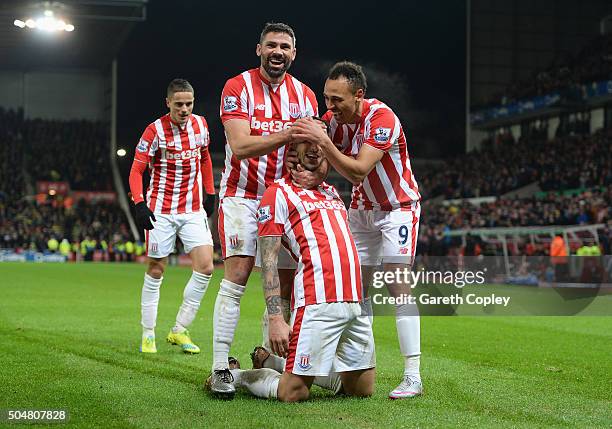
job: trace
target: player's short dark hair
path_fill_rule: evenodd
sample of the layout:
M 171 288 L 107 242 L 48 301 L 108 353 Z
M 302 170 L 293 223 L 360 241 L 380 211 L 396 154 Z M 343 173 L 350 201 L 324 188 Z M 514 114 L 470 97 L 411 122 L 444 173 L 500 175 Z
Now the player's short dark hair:
M 282 23 L 269 22 L 265 24 L 265 25 L 261 33 L 260 38 L 260 45 L 263 41 L 265 36 L 269 33 L 284 33 L 289 35 L 292 39 L 295 48 L 296 42 L 296 37 L 293 29 L 289 25 Z
M 354 63 L 347 61 L 343 61 L 335 64 L 329 71 L 327 79 L 333 80 L 337 80 L 341 77 L 344 77 L 348 82 L 353 92 L 355 92 L 359 89 L 363 89 L 364 93 L 367 91 L 367 80 L 362 68 L 362 67 Z
M 187 80 L 179 78 L 176 78 L 171 81 L 167 88 L 167 97 L 170 98 L 174 93 L 179 92 L 189 92 L 194 93 L 194 90 L 191 84 Z

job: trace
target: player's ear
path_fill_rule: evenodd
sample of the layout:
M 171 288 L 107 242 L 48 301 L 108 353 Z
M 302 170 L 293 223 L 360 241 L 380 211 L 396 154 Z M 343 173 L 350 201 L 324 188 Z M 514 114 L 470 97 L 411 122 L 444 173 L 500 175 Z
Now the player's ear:
M 293 48 L 292 53 L 292 61 L 294 61 L 296 57 L 297 51 L 297 49 L 295 48 Z
M 171 103 L 168 97 L 165 98 L 167 99 L 165 99 L 167 107 L 169 108 L 171 107 Z
M 262 48 L 261 44 L 258 43 L 256 47 L 256 54 L 258 57 L 261 56 L 261 52 Z
M 358 99 L 363 99 L 365 95 L 364 89 L 360 88 L 356 91 L 355 96 Z

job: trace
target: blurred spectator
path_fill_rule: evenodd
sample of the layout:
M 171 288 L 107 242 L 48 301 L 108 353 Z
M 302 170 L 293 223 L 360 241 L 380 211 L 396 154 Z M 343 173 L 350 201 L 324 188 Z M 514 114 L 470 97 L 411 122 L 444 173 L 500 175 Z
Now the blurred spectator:
M 571 136 L 550 141 L 537 141 L 522 139 L 515 143 L 511 136 L 502 135 L 497 142 L 479 151 L 475 151 L 448 161 L 444 167 L 435 171 L 415 172 L 423 198 L 427 199 L 442 195 L 448 199 L 498 196 L 538 180 L 541 188 L 546 191 L 612 185 L 612 137 L 608 134 L 599 132 L 589 136 Z
M 500 198 L 493 202 L 484 202 L 476 205 L 467 201 L 456 204 L 444 205 L 440 203 L 424 202 L 423 207 L 423 214 L 422 218 L 431 229 L 444 224 L 452 229 L 537 226 L 554 225 L 573 225 L 612 222 L 612 184 L 602 189 L 598 188 L 586 190 L 573 195 L 562 195 L 552 192 L 541 198 L 532 197 L 528 198 Z
M 561 91 L 567 98 L 575 97 L 580 91 L 580 85 L 603 80 L 612 79 L 612 34 L 598 36 L 589 43 L 576 56 L 566 55 L 559 55 L 546 70 L 536 72 L 528 79 L 510 84 L 503 93 L 494 94 L 488 103 L 478 107 L 490 107 L 498 105 L 505 105 L 520 100 L 548 94 L 555 91 Z

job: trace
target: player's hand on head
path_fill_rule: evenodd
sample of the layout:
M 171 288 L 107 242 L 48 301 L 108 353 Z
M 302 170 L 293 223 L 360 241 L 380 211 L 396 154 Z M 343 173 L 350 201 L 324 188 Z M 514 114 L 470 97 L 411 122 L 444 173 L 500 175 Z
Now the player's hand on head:
M 291 126 L 293 142 L 302 141 L 307 141 L 313 143 L 321 143 L 321 141 L 327 139 L 327 135 L 326 128 L 321 126 L 321 122 L 310 118 L 300 118 Z
M 296 169 L 290 170 L 293 182 L 300 187 L 304 189 L 310 189 L 316 186 L 320 181 L 318 181 L 317 175 L 313 172 L 306 170 L 299 164 L 298 164 Z
M 144 201 L 135 204 L 135 220 L 139 229 L 150 230 L 154 229 L 154 225 L 151 221 L 155 222 L 156 220 L 155 216 Z

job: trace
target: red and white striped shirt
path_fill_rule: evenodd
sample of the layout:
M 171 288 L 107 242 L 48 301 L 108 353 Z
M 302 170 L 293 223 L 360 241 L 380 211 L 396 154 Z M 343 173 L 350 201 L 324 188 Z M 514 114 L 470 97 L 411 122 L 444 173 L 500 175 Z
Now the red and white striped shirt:
M 381 159 L 359 185 L 353 186 L 351 208 L 357 209 L 390 211 L 398 209 L 409 210 L 414 208 L 416 203 L 421 199 L 416 181 L 411 168 L 406 139 L 402 127 L 398 118 L 388 106 L 376 99 L 365 99 L 363 103 L 363 109 L 360 121 L 355 124 L 339 124 L 330 110 L 322 117 L 330 126 L 330 136 L 335 145 L 346 155 L 356 157 L 361 147 L 365 144 L 385 152 Z
M 263 77 L 258 68 L 246 71 L 227 81 L 222 93 L 220 111 L 222 123 L 234 118 L 249 121 L 252 136 L 262 136 L 277 132 L 287 128 L 299 118 L 318 115 L 318 108 L 316 98 L 312 90 L 287 72 L 281 84 L 272 84 Z M 226 157 L 220 185 L 220 198 L 234 196 L 252 199 L 260 199 L 266 189 L 277 179 L 289 176 L 284 164 L 285 146 L 266 155 L 240 160 L 234 156 L 229 144 L 225 143 Z
M 208 157 L 209 133 L 207 123 L 204 117 L 192 114 L 184 126 L 180 126 L 171 121 L 168 113 L 149 125 L 145 130 L 136 148 L 135 155 L 135 160 L 148 164 L 151 176 L 146 197 L 148 207 L 155 213 L 168 214 L 193 213 L 202 211 L 202 185 L 201 162 L 202 155 Z
M 333 302 L 356 302 L 362 300 L 360 263 L 355 243 L 349 228 L 346 209 L 335 188 L 324 182 L 315 189 L 308 190 L 297 187 L 283 178 L 279 180 L 266 190 L 260 203 L 258 213 L 259 236 L 282 236 L 284 244 L 298 262 L 298 266 L 294 281 L 291 304 L 294 309 L 308 305 Z

